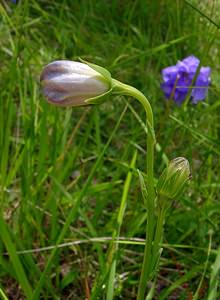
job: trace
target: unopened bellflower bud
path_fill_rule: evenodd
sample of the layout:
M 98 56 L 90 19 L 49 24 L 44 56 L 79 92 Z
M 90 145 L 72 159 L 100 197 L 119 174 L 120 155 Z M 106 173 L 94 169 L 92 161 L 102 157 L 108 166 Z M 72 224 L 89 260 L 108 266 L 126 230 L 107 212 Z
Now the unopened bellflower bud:
M 163 172 L 158 181 L 157 188 L 157 190 L 158 194 L 169 198 L 173 199 L 179 195 L 181 193 L 190 177 L 190 169 L 188 160 L 183 157 L 179 157 L 170 161 L 167 167 Z
M 62 106 L 77 106 L 86 105 L 90 103 L 96 103 L 96 100 L 100 99 L 111 91 L 111 76 L 109 72 L 103 68 L 92 64 L 87 64 L 79 62 L 64 60 L 59 60 L 51 63 L 45 66 L 41 74 L 40 78 L 43 89 L 43 93 L 49 102 L 55 105 Z

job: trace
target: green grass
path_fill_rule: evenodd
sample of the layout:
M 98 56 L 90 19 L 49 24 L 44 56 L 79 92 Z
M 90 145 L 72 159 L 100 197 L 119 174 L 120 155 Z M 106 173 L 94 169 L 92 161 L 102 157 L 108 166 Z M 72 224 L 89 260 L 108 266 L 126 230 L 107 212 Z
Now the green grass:
M 203 299 L 216 300 L 220 298 L 219 274 L 220 186 L 219 180 L 220 160 L 220 55 L 219 51 L 220 5 L 218 1 L 175 0 L 135 1 L 104 1 L 80 0 L 46 1 L 22 0 L 17 5 L 3 0 L 0 5 L 0 83 L 0 202 L 1 206 L 0 235 L 0 298 L 8 299 L 106 299 L 107 287 L 115 284 L 114 299 L 136 299 L 143 254 L 146 222 L 146 216 L 137 169 L 146 172 L 146 133 L 143 125 L 145 114 L 141 106 L 130 98 L 112 97 L 103 105 L 95 107 L 68 109 L 52 107 L 44 99 L 40 91 L 39 78 L 43 66 L 52 60 L 59 59 L 78 60 L 79 57 L 107 68 L 113 77 L 138 88 L 150 99 L 155 117 L 157 146 L 155 161 L 155 180 L 161 173 L 168 159 L 184 155 L 191 163 L 192 179 L 183 196 L 175 200 L 168 212 L 162 256 L 153 299 Z M 160 89 L 161 69 L 191 54 L 198 56 L 202 64 L 212 67 L 212 83 L 207 99 L 195 106 L 178 107 L 173 104 L 167 105 Z M 123 239 L 115 247 L 109 239 L 119 235 Z M 123 222 L 117 227 L 120 205 L 124 215 Z M 137 150 L 136 164 L 131 163 Z M 109 262 L 111 252 L 113 248 L 113 260 Z M 109 278 L 109 263 L 113 267 Z

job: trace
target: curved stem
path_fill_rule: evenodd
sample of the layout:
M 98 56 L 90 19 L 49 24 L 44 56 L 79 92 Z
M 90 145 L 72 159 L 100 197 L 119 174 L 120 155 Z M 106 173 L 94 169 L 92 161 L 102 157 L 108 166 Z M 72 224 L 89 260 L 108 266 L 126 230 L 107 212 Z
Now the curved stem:
M 125 84 L 113 79 L 113 93 L 131 96 L 138 100 L 142 104 L 144 108 L 146 113 L 148 133 L 147 136 L 147 190 L 148 194 L 147 205 L 147 218 L 146 241 L 144 255 L 144 257 L 138 291 L 137 300 L 143 300 L 145 293 L 147 284 L 151 271 L 152 248 L 152 244 L 154 233 L 154 226 L 155 204 L 154 176 L 154 146 L 155 142 L 154 131 L 154 127 L 153 114 L 151 106 L 145 95 L 135 88 Z
M 144 108 L 146 113 L 147 121 L 148 134 L 147 137 L 147 170 L 148 188 L 148 192 L 150 196 L 151 200 L 155 198 L 154 183 L 153 168 L 154 170 L 153 164 L 154 166 L 154 143 L 155 139 L 154 134 L 154 127 L 153 114 L 151 106 L 145 95 L 135 88 L 126 84 L 124 84 L 114 79 L 113 80 L 113 93 L 124 95 L 132 96 L 140 102 Z

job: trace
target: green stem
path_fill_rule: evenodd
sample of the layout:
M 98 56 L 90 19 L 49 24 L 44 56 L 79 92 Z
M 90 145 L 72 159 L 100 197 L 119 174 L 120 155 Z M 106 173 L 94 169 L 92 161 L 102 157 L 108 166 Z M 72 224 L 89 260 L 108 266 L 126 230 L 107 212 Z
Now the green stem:
M 154 238 L 152 252 L 152 258 L 151 271 L 154 271 L 154 275 L 156 275 L 157 270 L 156 270 L 158 265 L 161 253 L 161 248 L 160 244 L 162 243 L 163 235 L 163 229 L 166 212 L 166 207 L 167 199 L 162 198 L 162 199 L 157 200 L 160 201 L 162 203 L 162 207 L 159 210 L 157 221 Z
M 147 284 L 150 279 L 151 268 L 152 250 L 152 244 L 154 232 L 154 218 L 150 216 L 150 213 L 147 214 L 147 219 L 146 240 L 145 248 L 144 253 L 144 257 L 142 265 L 141 275 L 139 283 L 138 291 L 137 300 L 144 300 Z M 153 213 L 152 216 L 154 216 Z
M 154 169 L 153 167 L 154 161 L 154 146 L 155 142 L 154 133 L 153 112 L 150 104 L 146 97 L 140 91 L 135 88 L 125 84 L 113 79 L 113 91 L 117 94 L 126 95 L 131 96 L 138 100 L 143 106 L 145 110 L 147 119 L 147 126 L 148 130 L 147 141 L 147 190 L 148 194 L 147 205 L 147 218 L 146 241 L 144 255 L 144 259 L 143 261 L 141 275 L 139 283 L 138 293 L 137 300 L 144 300 L 145 292 L 150 273 L 152 250 L 152 243 L 154 232 L 155 198 L 154 181 L 154 177 L 153 173 Z

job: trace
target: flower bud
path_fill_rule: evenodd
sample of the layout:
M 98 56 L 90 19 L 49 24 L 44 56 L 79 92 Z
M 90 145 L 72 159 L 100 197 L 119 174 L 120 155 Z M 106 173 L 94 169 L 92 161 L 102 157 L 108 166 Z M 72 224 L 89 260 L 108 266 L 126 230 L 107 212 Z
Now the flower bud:
M 190 169 L 188 160 L 182 157 L 178 157 L 170 161 L 167 167 L 163 172 L 158 181 L 157 188 L 158 194 L 172 199 L 178 196 L 182 191 L 185 186 L 186 182 L 190 179 Z
M 58 60 L 60 61 L 55 61 L 45 66 L 41 74 L 40 78 L 42 85 L 43 89 L 43 93 L 49 102 L 55 105 L 62 106 L 77 106 L 86 105 L 93 102 L 94 99 L 99 98 L 107 94 L 111 89 L 111 75 L 104 69 L 98 66 L 77 62 L 65 60 Z M 91 102 L 87 101 L 91 99 Z

